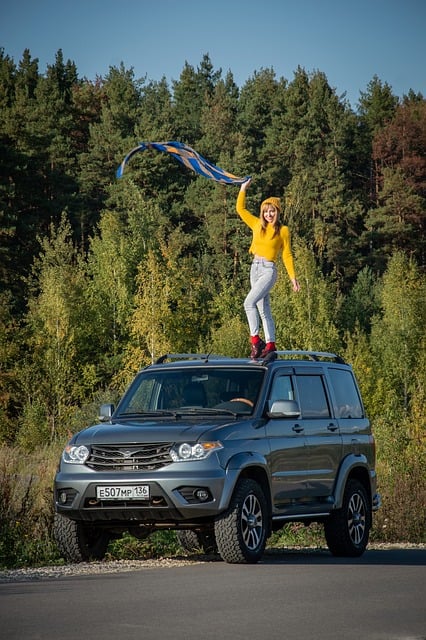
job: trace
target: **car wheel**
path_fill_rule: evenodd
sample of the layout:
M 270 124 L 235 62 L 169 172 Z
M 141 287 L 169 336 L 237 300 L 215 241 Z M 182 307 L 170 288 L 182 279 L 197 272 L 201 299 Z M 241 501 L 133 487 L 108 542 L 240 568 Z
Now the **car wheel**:
M 368 543 L 370 529 L 372 522 L 370 505 L 365 488 L 358 480 L 352 479 L 347 482 L 344 494 L 342 508 L 337 510 L 331 514 L 324 524 L 325 535 L 328 547 L 331 552 L 334 556 L 349 557 L 360 557 L 364 552 Z
M 203 552 L 206 554 L 217 553 L 217 547 L 214 532 L 206 531 L 201 532 L 190 530 L 177 530 L 176 535 L 179 543 L 185 551 L 192 553 Z
M 244 478 L 239 480 L 236 486 L 228 509 L 215 521 L 215 535 L 219 553 L 224 561 L 231 563 L 257 563 L 264 553 L 268 529 L 267 520 L 267 503 L 263 492 L 258 483 L 253 480 Z
M 59 514 L 55 514 L 54 521 L 54 535 L 59 551 L 67 561 L 74 562 L 80 562 L 104 559 L 110 539 L 110 534 L 106 531 L 100 528 L 87 523 L 77 522 L 69 519 Z

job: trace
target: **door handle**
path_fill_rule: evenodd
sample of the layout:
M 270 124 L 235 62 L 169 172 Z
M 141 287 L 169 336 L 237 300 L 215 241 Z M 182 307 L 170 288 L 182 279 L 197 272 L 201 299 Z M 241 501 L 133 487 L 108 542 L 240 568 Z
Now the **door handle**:
M 332 423 L 330 423 L 327 427 L 328 430 L 332 431 L 336 431 L 338 428 L 338 426 L 336 424 Z
M 292 430 L 298 433 L 302 432 L 304 429 L 304 427 L 298 424 L 295 424 L 292 428 Z

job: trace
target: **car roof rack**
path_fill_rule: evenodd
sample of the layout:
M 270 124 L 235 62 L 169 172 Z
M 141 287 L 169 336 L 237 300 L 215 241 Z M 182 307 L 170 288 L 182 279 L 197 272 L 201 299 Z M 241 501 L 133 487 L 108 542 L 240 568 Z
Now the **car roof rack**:
M 343 358 L 335 353 L 303 350 L 278 350 L 276 353 L 277 357 L 282 356 L 289 356 L 296 359 L 298 358 L 302 359 L 303 358 L 313 360 L 313 361 L 330 360 L 337 363 L 343 364 L 347 364 Z
M 208 354 L 202 353 L 166 353 L 155 360 L 153 364 L 163 364 L 167 360 L 202 360 L 206 362 L 210 359 L 228 359 L 227 356 L 209 353 Z

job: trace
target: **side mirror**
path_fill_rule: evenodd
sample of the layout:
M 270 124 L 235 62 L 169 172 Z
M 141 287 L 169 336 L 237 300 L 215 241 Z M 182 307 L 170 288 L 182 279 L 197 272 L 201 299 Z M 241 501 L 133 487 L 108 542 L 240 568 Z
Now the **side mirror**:
M 297 402 L 293 400 L 277 400 L 272 403 L 271 409 L 267 413 L 268 417 L 273 418 L 300 418 L 301 412 L 299 406 Z
M 114 404 L 103 404 L 100 406 L 100 410 L 98 418 L 100 422 L 109 422 L 114 412 L 115 408 Z

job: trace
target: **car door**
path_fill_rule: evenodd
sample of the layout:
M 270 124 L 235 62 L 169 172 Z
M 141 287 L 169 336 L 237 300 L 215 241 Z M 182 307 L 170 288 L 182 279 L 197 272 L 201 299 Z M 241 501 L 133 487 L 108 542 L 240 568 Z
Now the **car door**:
M 332 405 L 328 389 L 324 370 L 321 366 L 315 367 L 309 367 L 297 366 L 295 370 L 295 384 L 297 396 L 301 411 L 301 422 L 303 426 L 308 454 L 309 464 L 306 481 L 309 500 L 315 502 L 323 500 L 332 494 L 335 480 L 342 457 L 342 441 L 338 421 L 334 418 Z
M 371 443 L 371 432 L 370 423 L 365 414 L 360 395 L 352 371 L 347 368 L 340 367 L 330 367 L 328 372 L 334 403 L 335 411 L 338 421 L 343 444 L 343 455 L 346 456 L 352 453 L 357 455 L 362 454 L 366 455 L 367 459 L 373 464 L 373 457 Z
M 272 499 L 274 512 L 279 514 L 298 502 L 302 502 L 306 494 L 306 484 L 309 468 L 304 430 L 300 420 L 293 418 L 276 417 L 268 419 L 265 430 L 269 446 L 269 465 L 271 477 Z M 295 400 L 294 384 L 292 376 L 293 368 L 286 368 L 278 371 L 273 378 L 267 402 L 267 408 L 271 409 L 275 401 L 284 400 Z

